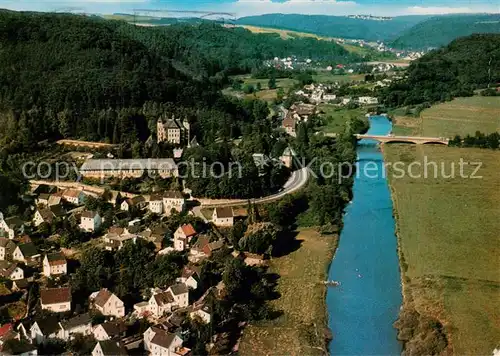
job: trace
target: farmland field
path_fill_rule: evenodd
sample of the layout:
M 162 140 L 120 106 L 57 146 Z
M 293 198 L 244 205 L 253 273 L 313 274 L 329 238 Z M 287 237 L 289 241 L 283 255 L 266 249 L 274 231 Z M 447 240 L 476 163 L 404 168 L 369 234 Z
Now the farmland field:
M 322 282 L 326 279 L 328 266 L 331 260 L 337 241 L 336 237 L 322 236 L 313 229 L 301 229 L 296 239 L 301 242 L 300 248 L 286 256 L 272 259 L 270 266 L 270 272 L 275 272 L 281 275 L 278 285 L 278 291 L 282 297 L 272 302 L 272 307 L 283 311 L 283 315 L 274 320 L 250 325 L 245 329 L 239 352 L 242 356 L 251 355 L 321 355 L 326 353 L 324 334 L 327 323 L 325 305 L 325 287 Z
M 325 119 L 325 125 L 320 129 L 326 133 L 339 133 L 343 132 L 350 118 L 355 117 L 363 117 L 366 112 L 367 111 L 361 108 L 353 109 L 348 109 L 340 108 L 334 105 L 330 104 L 320 104 L 319 107 L 320 112 L 320 116 Z
M 455 178 L 434 178 L 434 168 L 429 168 L 429 179 L 413 179 L 408 176 L 400 179 L 389 176 L 392 191 L 401 250 L 406 266 L 402 268 L 406 283 L 405 298 L 414 300 L 415 308 L 421 313 L 436 317 L 444 324 L 455 354 L 490 354 L 500 340 L 500 240 L 498 233 L 500 226 L 500 175 L 500 151 L 455 148 L 435 146 L 386 145 L 384 151 L 387 162 L 401 161 L 406 162 L 418 161 L 423 162 L 425 155 L 440 166 L 443 162 L 449 175 L 452 163 L 458 164 L 461 157 L 467 162 L 483 162 L 479 174 L 483 179 L 464 179 L 459 176 Z M 463 172 L 469 176 L 474 168 L 470 164 Z
M 403 117 L 396 114 L 396 125 L 394 128 L 394 134 L 402 134 L 411 133 L 417 135 L 437 137 L 452 137 L 457 134 L 463 136 L 468 134 L 473 135 L 478 130 L 484 133 L 490 133 L 500 130 L 500 97 L 489 97 L 473 96 L 475 97 L 459 98 L 453 100 L 453 101 L 435 105 L 421 113 L 420 118 Z

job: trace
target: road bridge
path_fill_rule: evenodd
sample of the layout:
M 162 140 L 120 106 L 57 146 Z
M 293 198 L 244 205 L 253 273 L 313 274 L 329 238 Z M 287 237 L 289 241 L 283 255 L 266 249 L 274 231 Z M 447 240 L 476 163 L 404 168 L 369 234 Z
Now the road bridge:
M 385 135 L 355 134 L 356 138 L 361 139 L 371 139 L 379 142 L 383 144 L 388 143 L 411 143 L 419 145 L 422 144 L 439 144 L 448 145 L 449 139 L 441 137 L 437 138 L 438 137 L 431 137 L 409 136 Z

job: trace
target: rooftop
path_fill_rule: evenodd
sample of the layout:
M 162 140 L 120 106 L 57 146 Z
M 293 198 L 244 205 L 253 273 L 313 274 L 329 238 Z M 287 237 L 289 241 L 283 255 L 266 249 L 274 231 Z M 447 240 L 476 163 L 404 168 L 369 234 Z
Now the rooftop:
M 54 304 L 70 302 L 71 300 L 71 291 L 69 287 L 63 287 L 59 288 L 49 288 L 40 290 L 40 297 L 42 304 L 48 305 L 49 304 Z
M 162 158 L 158 159 L 90 159 L 84 162 L 79 171 L 106 171 L 151 170 L 174 170 L 178 168 L 173 159 L 169 158 Z

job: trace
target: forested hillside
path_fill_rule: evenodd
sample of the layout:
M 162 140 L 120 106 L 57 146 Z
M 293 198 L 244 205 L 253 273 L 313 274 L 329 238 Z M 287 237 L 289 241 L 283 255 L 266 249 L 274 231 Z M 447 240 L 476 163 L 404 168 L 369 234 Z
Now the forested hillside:
M 458 39 L 442 49 L 433 51 L 412 63 L 407 72 L 407 79 L 396 83 L 384 90 L 383 96 L 385 104 L 391 106 L 412 105 L 450 100 L 454 97 L 472 95 L 474 89 L 496 86 L 500 79 L 500 34 L 479 34 Z
M 203 136 L 211 140 L 226 135 L 240 135 L 245 122 L 255 122 L 255 117 L 236 100 L 224 98 L 219 92 L 221 85 L 226 82 L 229 74 L 246 72 L 262 64 L 263 59 L 294 54 L 335 59 L 346 61 L 360 59 L 333 43 L 322 42 L 312 39 L 282 40 L 276 35 L 255 35 L 243 29 L 226 29 L 216 24 L 188 25 L 177 25 L 166 28 L 141 28 L 121 22 L 63 14 L 22 13 L 2 11 L 0 15 L 0 123 L 5 129 L 0 132 L 0 147 L 28 147 L 40 140 L 67 137 L 125 143 L 146 140 L 150 133 L 151 123 L 163 113 L 177 113 L 190 118 L 195 130 L 205 127 Z
M 437 48 L 448 44 L 455 39 L 461 37 L 477 33 L 500 33 L 500 14 L 468 14 L 464 15 L 452 15 L 435 17 L 427 20 L 416 25 L 407 31 L 390 45 L 396 48 L 407 49 L 418 49 Z
M 236 23 L 240 24 L 274 28 L 312 33 L 324 36 L 346 38 L 350 39 L 381 40 L 395 39 L 404 31 L 409 29 L 418 23 L 432 17 L 430 16 L 403 16 L 395 17 L 389 21 L 383 21 L 367 20 L 350 18 L 343 16 L 309 15 L 288 14 L 266 14 L 266 15 L 243 17 L 237 20 Z

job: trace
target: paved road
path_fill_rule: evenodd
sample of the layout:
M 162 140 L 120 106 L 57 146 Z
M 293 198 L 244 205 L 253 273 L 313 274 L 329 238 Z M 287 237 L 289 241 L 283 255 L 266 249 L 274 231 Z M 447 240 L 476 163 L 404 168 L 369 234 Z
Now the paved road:
M 266 203 L 278 200 L 289 194 L 293 193 L 303 188 L 306 184 L 309 178 L 310 174 L 308 168 L 303 168 L 293 172 L 288 181 L 284 184 L 283 189 L 279 192 L 275 194 L 265 197 L 249 200 L 253 203 L 257 204 L 262 203 Z M 219 201 L 215 200 L 210 200 L 198 199 L 202 202 L 202 207 L 212 208 L 217 207 L 223 207 L 227 206 L 231 207 L 245 205 L 248 203 L 248 199 L 223 200 Z

